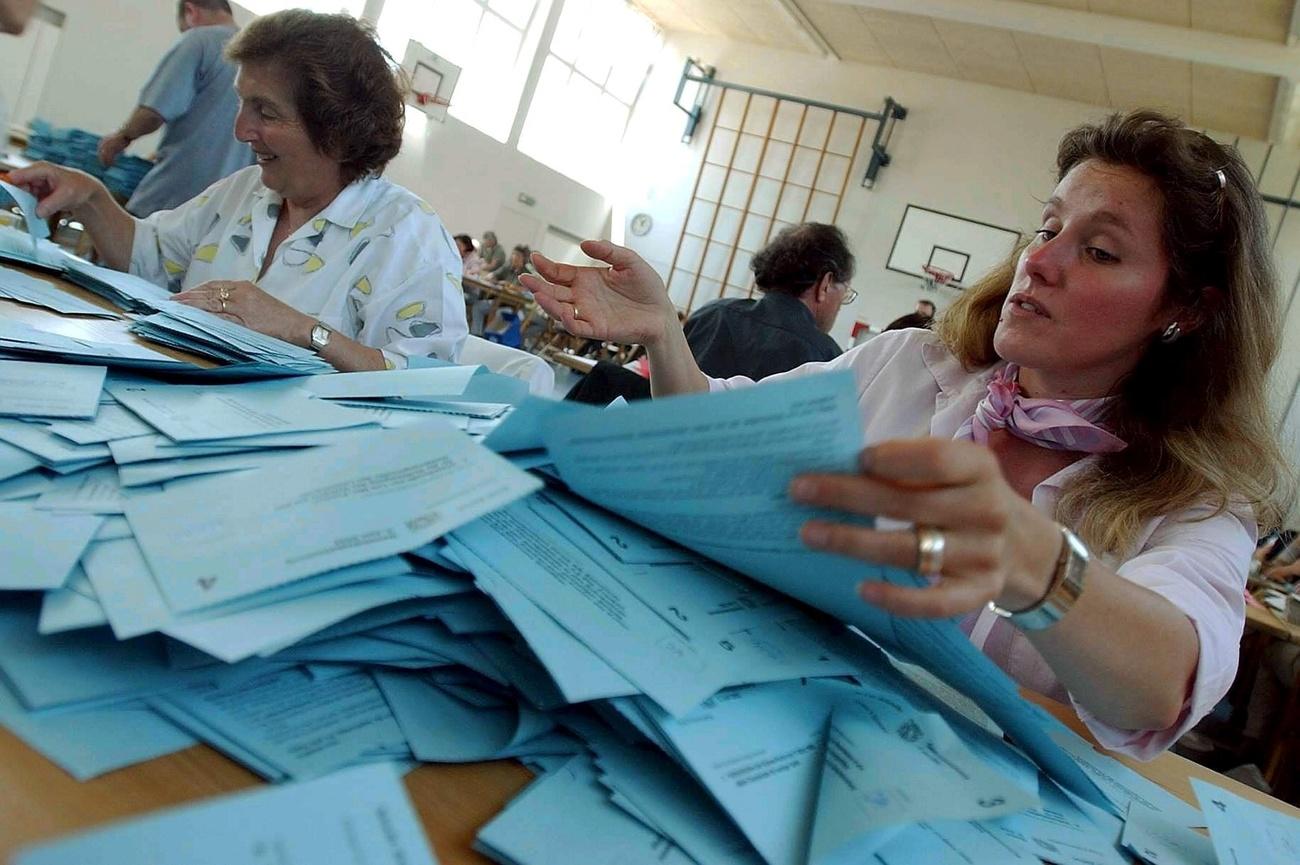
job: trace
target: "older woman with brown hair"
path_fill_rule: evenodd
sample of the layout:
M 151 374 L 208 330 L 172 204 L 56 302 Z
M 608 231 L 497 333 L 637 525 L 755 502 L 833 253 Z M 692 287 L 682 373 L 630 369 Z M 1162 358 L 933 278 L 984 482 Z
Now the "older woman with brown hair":
M 403 92 L 389 57 L 366 27 L 349 17 L 291 10 L 257 18 L 229 43 L 226 55 L 240 67 L 236 83 L 241 105 L 233 133 L 254 151 L 256 164 L 221 181 L 177 209 L 137 220 L 116 204 L 105 187 L 89 175 L 42 163 L 12 174 L 13 180 L 38 195 L 40 216 L 66 211 L 86 225 L 104 262 L 171 288 L 175 299 L 227 317 L 256 330 L 316 351 L 339 370 L 370 370 L 405 366 L 411 357 L 427 355 L 454 361 L 467 333 L 461 289 L 461 261 L 452 238 L 431 208 L 411 192 L 381 178 L 382 170 L 400 149 L 404 117 Z
M 1070 131 L 1057 152 L 1058 184 L 1042 210 L 1040 228 L 1026 245 L 949 309 L 936 333 L 910 329 L 884 334 L 830 362 L 808 364 L 763 382 L 839 369 L 855 374 L 867 445 L 857 474 L 806 476 L 794 480 L 791 496 L 816 507 L 888 518 L 871 527 L 825 519 L 806 522 L 801 536 L 809 547 L 919 571 L 933 579 L 926 589 L 867 582 L 858 588 L 863 600 L 902 616 L 959 617 L 971 640 L 1024 686 L 1071 702 L 1104 746 L 1147 758 L 1161 751 L 1210 710 L 1233 681 L 1244 616 L 1243 591 L 1258 524 L 1273 525 L 1289 501 L 1290 475 L 1270 423 L 1264 390 L 1279 338 L 1277 299 L 1261 201 L 1237 153 L 1161 114 L 1137 111 Z M 541 277 L 523 278 L 545 309 L 576 335 L 643 343 L 649 354 L 655 395 L 751 385 L 749 379 L 708 379 L 695 365 L 662 282 L 634 252 L 589 241 L 583 251 L 612 265 L 609 269 L 575 268 L 536 257 Z

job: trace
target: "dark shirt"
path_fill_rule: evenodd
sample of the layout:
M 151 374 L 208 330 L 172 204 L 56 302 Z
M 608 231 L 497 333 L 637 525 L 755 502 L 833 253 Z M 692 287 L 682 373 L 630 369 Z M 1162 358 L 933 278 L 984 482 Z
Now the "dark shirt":
M 769 291 L 756 300 L 740 299 L 724 299 L 708 304 L 691 316 L 684 328 L 688 343 L 700 368 L 711 377 L 746 376 L 755 380 L 794 368 L 807 362 L 832 360 L 842 354 L 842 349 L 829 335 L 818 329 L 811 311 L 795 296 Z
M 762 295 L 758 300 L 724 299 L 705 305 L 688 320 L 684 328 L 688 343 L 697 362 L 707 375 L 723 378 L 738 375 L 758 379 L 791 369 L 810 361 L 829 361 L 843 352 L 836 342 L 817 328 L 811 312 L 798 298 L 774 292 Z M 605 406 L 619 395 L 631 400 L 649 398 L 651 394 L 648 380 L 618 365 L 602 361 L 571 389 L 565 399 Z

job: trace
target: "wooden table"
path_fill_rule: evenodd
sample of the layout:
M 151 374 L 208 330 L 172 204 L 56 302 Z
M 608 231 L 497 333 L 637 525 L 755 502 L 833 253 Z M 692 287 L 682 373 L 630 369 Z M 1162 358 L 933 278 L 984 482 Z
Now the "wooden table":
M 1258 607 L 1251 605 L 1246 605 L 1246 627 L 1269 635 L 1277 639 L 1296 644 L 1300 644 L 1300 625 L 1292 624 L 1278 615 L 1268 606 Z
M 255 776 L 206 746 L 197 746 L 80 784 L 0 727 L 0 840 L 0 860 L 7 859 L 18 846 L 103 823 L 252 787 L 260 783 Z M 498 762 L 458 765 L 424 765 L 406 776 L 405 785 L 441 864 L 485 863 L 489 862 L 470 848 L 477 830 L 503 808 L 531 779 L 531 773 L 515 762 Z M 1167 753 L 1146 764 L 1120 756 L 1119 760 L 1184 800 L 1196 804 L 1189 780 L 1196 777 L 1300 819 L 1300 810 L 1173 754 Z M 1041 697 L 1031 697 L 1075 730 L 1087 735 L 1081 723 L 1068 708 Z
M 183 360 L 202 367 L 211 367 L 219 365 L 211 360 L 145 340 L 128 330 L 135 317 L 123 313 L 107 301 L 57 275 L 1 260 L 0 265 L 20 271 L 49 283 L 104 310 L 116 313 L 117 317 L 66 316 L 45 308 L 0 298 L 0 317 L 23 323 L 40 330 L 64 336 L 111 344 L 129 344 L 146 348 L 167 358 Z

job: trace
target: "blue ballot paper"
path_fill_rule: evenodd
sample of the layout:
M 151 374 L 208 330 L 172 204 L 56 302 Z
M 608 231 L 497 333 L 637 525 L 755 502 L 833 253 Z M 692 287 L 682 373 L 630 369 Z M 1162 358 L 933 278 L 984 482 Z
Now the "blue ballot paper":
M 1220 862 L 1226 865 L 1292 865 L 1300 860 L 1300 820 L 1254 802 L 1193 777 L 1191 785 L 1205 815 L 1214 849 Z
M 176 612 L 201 609 L 334 569 L 417 548 L 454 528 L 537 488 L 540 483 L 453 429 L 419 427 L 402 430 L 375 431 L 371 436 L 287 457 L 257 471 L 198 479 L 177 490 L 130 500 L 125 513 L 170 609 Z
M 358 865 L 435 865 L 435 860 L 395 767 L 387 763 L 348 770 L 311 782 L 270 789 L 258 789 L 154 814 L 34 847 L 18 854 L 14 865 L 138 865 L 169 862 L 190 865 Z
M 893 694 L 865 689 L 837 705 L 828 727 L 826 751 L 808 861 L 812 865 L 851 865 L 865 860 L 908 826 L 922 821 L 985 819 L 1013 814 L 1040 804 L 1037 793 L 1024 790 L 1013 779 L 969 749 L 939 715 L 917 711 Z
M 97 411 L 106 372 L 105 367 L 45 363 L 10 360 L 0 360 L 0 415 L 78 419 L 93 418 Z
M 0 564 L 0 590 L 43 590 L 56 589 L 64 585 L 83 551 L 91 541 L 102 521 L 101 517 L 53 513 L 37 510 L 28 502 L 2 502 L 0 506 Z
M 589 757 L 579 755 L 532 784 L 479 832 L 474 847 L 500 862 L 540 865 L 544 863 L 618 863 L 622 865 L 689 865 L 693 860 L 672 842 L 610 802 Z
M 37 215 L 38 202 L 35 196 L 15 185 L 6 181 L 0 181 L 0 188 L 17 204 L 23 215 L 29 232 L 32 238 L 33 248 L 38 240 L 50 237 L 49 227 L 46 221 Z
M 924 585 L 918 574 L 809 550 L 800 543 L 797 529 L 816 512 L 790 501 L 786 490 L 795 475 L 808 472 L 847 472 L 855 470 L 862 434 L 853 378 L 848 372 L 837 372 L 716 394 L 704 394 L 635 403 L 614 411 L 590 410 L 564 424 L 550 424 L 543 437 L 564 482 L 585 498 L 855 626 L 893 652 L 922 665 L 973 699 L 1015 742 L 1060 784 L 1100 808 L 1117 810 L 1047 733 L 1060 725 L 1039 708 L 1022 700 L 1012 680 L 974 647 L 953 621 L 897 618 L 862 602 L 855 588 L 864 579 L 888 580 L 911 586 Z
M 0 681 L 0 723 L 78 780 L 86 780 L 110 771 L 170 753 L 196 744 L 196 740 L 143 705 L 136 702 L 109 708 L 52 714 L 32 712 L 23 708 L 15 696 Z
M 32 277 L 16 269 L 0 266 L 0 296 L 26 304 L 44 307 L 66 315 L 83 315 L 106 318 L 119 318 L 118 314 L 94 305 L 59 288 L 49 282 Z
M 783 598 L 698 559 L 653 566 L 620 562 L 564 509 L 568 496 L 546 491 L 491 514 L 457 531 L 454 539 L 515 588 L 651 698 L 674 714 L 685 713 L 723 687 L 770 680 L 851 674 L 854 668 L 828 648 L 826 626 Z
M 1129 807 L 1121 839 L 1122 846 L 1150 865 L 1217 865 L 1218 861 L 1211 839 L 1149 810 L 1136 802 Z

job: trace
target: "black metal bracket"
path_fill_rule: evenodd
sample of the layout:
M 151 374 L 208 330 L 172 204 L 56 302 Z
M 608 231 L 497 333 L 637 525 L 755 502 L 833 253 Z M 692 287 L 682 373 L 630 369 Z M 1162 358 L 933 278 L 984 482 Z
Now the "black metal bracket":
M 693 58 L 687 58 L 674 98 L 674 105 L 688 115 L 687 124 L 682 137 L 683 144 L 691 141 L 700 123 L 709 87 L 717 87 L 833 111 L 876 121 L 877 125 L 862 186 L 868 188 L 873 187 L 881 168 L 888 166 L 892 160 L 888 148 L 896 122 L 906 118 L 908 110 L 891 97 L 887 97 L 882 111 L 875 112 L 799 97 L 735 83 L 717 80 L 715 67 L 702 65 Z M 683 105 L 682 100 L 687 84 L 692 82 L 699 85 L 691 106 Z
M 707 88 L 714 80 L 716 73 L 715 67 L 701 65 L 692 58 L 687 58 L 674 98 L 674 105 L 688 115 L 687 124 L 681 139 L 683 143 L 687 143 L 692 139 L 702 117 L 704 103 L 707 93 Z M 696 91 L 693 103 L 689 108 L 681 102 L 688 81 L 702 84 Z

